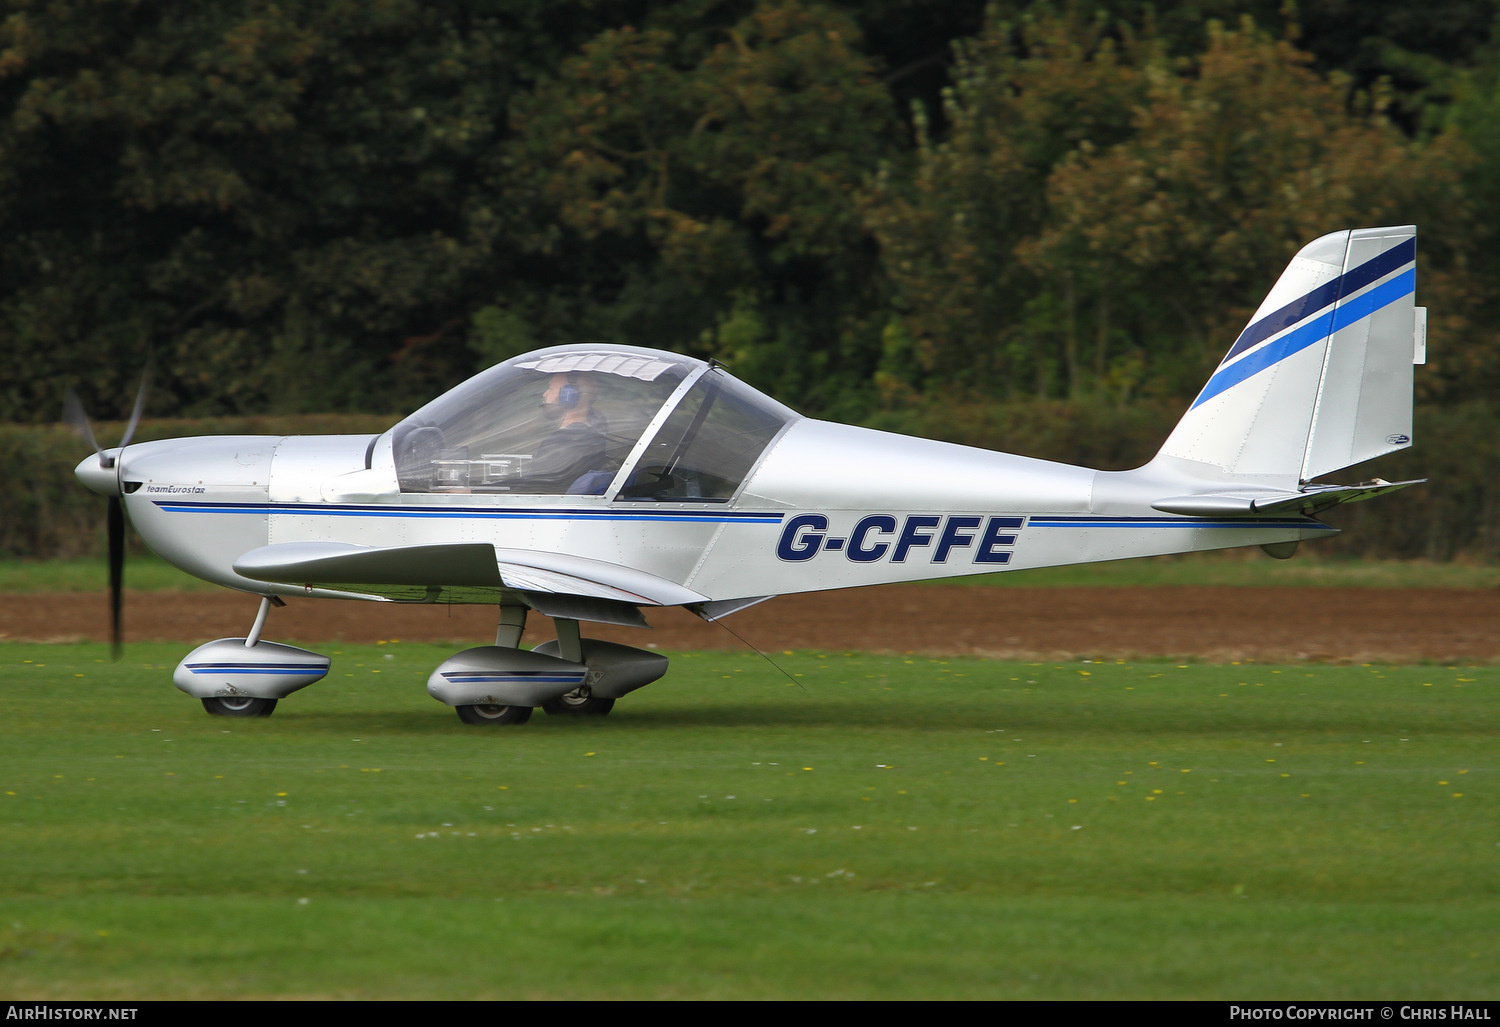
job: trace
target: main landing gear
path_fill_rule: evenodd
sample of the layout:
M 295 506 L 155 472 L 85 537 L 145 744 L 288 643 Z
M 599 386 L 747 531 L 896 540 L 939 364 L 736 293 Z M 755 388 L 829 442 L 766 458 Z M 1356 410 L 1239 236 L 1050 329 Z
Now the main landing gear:
M 476 725 L 493 724 L 524 724 L 531 718 L 534 708 L 527 706 L 518 706 L 483 704 L 455 706 L 455 710 L 458 716 L 464 723 Z
M 538 705 L 550 715 L 608 715 L 618 698 L 663 676 L 668 662 L 664 656 L 622 645 L 581 638 L 577 620 L 555 619 L 559 637 L 528 652 L 519 648 L 527 611 L 525 606 L 503 605 L 495 645 L 464 650 L 440 665 L 429 678 L 428 694 L 453 707 L 464 724 L 524 724 Z
M 275 710 L 278 700 L 273 698 L 233 697 L 206 697 L 201 700 L 205 710 L 211 715 L 246 718 L 253 717 L 269 717 Z
M 613 709 L 615 700 L 611 698 L 603 698 L 593 695 L 589 686 L 585 685 L 541 705 L 544 712 L 550 715 L 564 715 L 605 716 Z

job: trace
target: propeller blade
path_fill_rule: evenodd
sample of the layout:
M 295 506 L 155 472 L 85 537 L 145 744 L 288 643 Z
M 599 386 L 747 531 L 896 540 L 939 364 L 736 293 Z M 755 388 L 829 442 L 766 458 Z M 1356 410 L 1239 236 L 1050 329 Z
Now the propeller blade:
M 122 637 L 121 618 L 123 589 L 124 537 L 124 513 L 121 499 L 117 496 L 108 498 L 108 515 L 107 530 L 112 634 L 111 639 L 112 660 L 118 661 L 122 654 Z
M 116 488 L 107 498 L 107 535 L 111 620 L 111 651 L 113 660 L 118 661 L 122 654 L 122 638 L 123 568 L 125 552 L 125 520 L 122 500 Z M 113 469 L 116 461 L 100 447 L 81 402 L 70 385 L 65 392 L 64 419 L 77 434 L 90 444 L 99 456 L 100 468 Z M 139 424 L 147 396 L 152 361 L 148 358 L 128 424 L 116 451 L 123 451 L 129 444 Z M 84 474 L 80 465 L 79 474 L 90 488 L 100 492 L 110 491 Z
M 136 399 L 126 430 L 119 444 L 120 449 L 128 446 L 136 430 L 147 398 L 149 379 L 152 368 L 152 360 L 148 359 L 147 364 L 143 372 Z
M 68 386 L 65 391 L 64 420 L 74 432 L 84 439 L 96 452 L 102 454 L 102 449 L 99 445 L 92 430 L 89 420 L 77 395 L 72 387 Z

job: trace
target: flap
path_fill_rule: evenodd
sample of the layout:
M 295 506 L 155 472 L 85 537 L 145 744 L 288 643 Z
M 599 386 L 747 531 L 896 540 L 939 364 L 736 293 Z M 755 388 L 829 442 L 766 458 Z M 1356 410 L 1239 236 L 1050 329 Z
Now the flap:
M 704 620 L 712 623 L 732 614 L 777 597 L 775 596 L 759 596 L 737 599 L 705 602 L 690 606 L 690 611 Z

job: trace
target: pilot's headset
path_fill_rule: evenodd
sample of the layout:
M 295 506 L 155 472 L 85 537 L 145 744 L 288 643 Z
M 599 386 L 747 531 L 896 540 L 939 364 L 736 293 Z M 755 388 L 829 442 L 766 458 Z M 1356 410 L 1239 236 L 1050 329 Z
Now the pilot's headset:
M 558 403 L 564 410 L 570 410 L 577 406 L 582 394 L 574 376 L 570 374 L 565 383 L 559 390 Z

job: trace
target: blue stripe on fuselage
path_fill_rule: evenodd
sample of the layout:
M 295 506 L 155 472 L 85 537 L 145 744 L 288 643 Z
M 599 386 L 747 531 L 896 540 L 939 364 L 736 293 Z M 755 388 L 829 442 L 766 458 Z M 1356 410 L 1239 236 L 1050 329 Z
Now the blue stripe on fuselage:
M 1029 527 L 1074 528 L 1285 528 L 1336 530 L 1321 522 L 1309 519 L 1281 519 L 1271 520 L 1246 517 L 1234 518 L 1123 516 L 1032 516 L 1028 522 Z
M 153 500 L 154 505 L 168 513 L 273 514 L 295 514 L 334 517 L 364 517 L 430 519 L 568 520 L 780 524 L 785 515 L 778 513 L 717 511 L 712 513 L 687 510 L 652 511 L 607 511 L 579 509 L 527 508 L 420 507 L 282 503 L 214 503 Z

